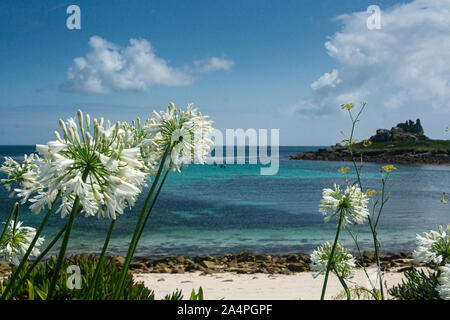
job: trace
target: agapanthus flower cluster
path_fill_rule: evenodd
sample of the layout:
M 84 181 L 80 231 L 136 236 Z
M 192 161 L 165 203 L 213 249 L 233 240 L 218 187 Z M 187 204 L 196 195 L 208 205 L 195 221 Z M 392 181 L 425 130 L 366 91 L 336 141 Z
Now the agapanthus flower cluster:
M 143 140 L 145 155 L 149 167 L 157 168 L 165 152 L 168 148 L 172 148 L 170 154 L 166 159 L 164 165 L 167 167 L 171 162 L 173 170 L 180 170 L 181 167 L 196 162 L 203 164 L 210 149 L 213 144 L 212 140 L 208 137 L 208 133 L 212 131 L 212 122 L 208 120 L 208 116 L 204 116 L 189 104 L 186 111 L 181 110 L 176 108 L 174 104 L 170 103 L 166 111 L 157 112 L 153 112 L 153 116 L 149 119 L 144 126 L 145 136 Z
M 450 264 L 446 264 L 445 266 L 441 266 L 440 269 L 441 273 L 439 278 L 438 279 L 439 285 L 435 288 L 438 292 L 440 297 L 445 300 L 450 300 Z
M 339 218 L 340 213 L 344 214 L 343 223 L 345 225 L 354 223 L 361 224 L 369 217 L 368 204 L 368 199 L 367 195 L 363 193 L 359 187 L 355 186 L 348 186 L 343 193 L 339 186 L 335 184 L 334 189 L 327 188 L 323 190 L 322 199 L 319 205 L 319 211 L 325 215 L 324 221 L 329 222 L 334 217 Z
M 8 225 L 3 239 L 0 245 L 0 255 L 7 261 L 16 265 L 18 265 L 22 256 L 26 253 L 32 241 L 36 234 L 36 230 L 31 227 L 23 227 L 22 222 L 18 221 L 16 224 L 14 220 L 11 220 L 9 225 Z M 40 254 L 39 247 L 43 242 L 45 238 L 39 237 L 31 251 L 30 256 L 36 257 Z
M 94 119 L 92 125 L 89 115 L 83 116 L 82 112 L 78 110 L 78 123 L 71 117 L 66 122 L 60 119 L 59 123 L 63 134 L 55 131 L 56 140 L 49 142 L 45 145 L 37 145 L 36 149 L 43 158 L 39 163 L 39 172 L 38 179 L 42 189 L 32 197 L 29 189 L 17 190 L 20 196 L 32 202 L 30 209 L 36 213 L 50 206 L 57 196 L 58 192 L 61 191 L 61 204 L 57 212 L 63 217 L 71 212 L 74 201 L 78 196 L 82 212 L 87 216 L 96 215 L 114 219 L 119 214 L 123 213 L 124 207 L 134 205 L 137 197 L 140 193 L 147 175 L 145 171 L 139 147 L 125 148 L 126 133 L 118 121 L 113 125 L 108 121 Z
M 40 187 L 38 181 L 37 182 L 38 168 L 39 166 L 35 163 L 41 160 L 37 154 L 32 154 L 28 155 L 24 155 L 24 159 L 22 163 L 16 161 L 10 157 L 5 157 L 5 160 L 3 164 L 0 168 L 0 172 L 4 173 L 7 177 L 0 180 L 0 185 L 4 185 L 7 191 L 11 192 L 9 196 L 12 197 L 16 194 L 13 188 L 14 184 L 15 185 L 22 189 L 25 189 L 37 191 Z
M 431 230 L 429 233 L 424 232 L 423 235 L 416 235 L 416 240 L 417 246 L 413 253 L 414 259 L 419 262 L 426 263 L 432 262 L 436 264 L 440 264 L 445 263 L 450 259 L 450 223 L 444 231 L 442 226 L 438 226 L 438 231 Z
M 348 249 L 345 249 L 341 243 L 337 243 L 330 266 L 330 270 L 343 279 L 348 279 L 354 277 L 355 260 L 353 256 L 349 253 Z M 320 275 L 326 273 L 327 269 L 328 262 L 330 259 L 333 243 L 327 242 L 321 246 L 316 249 L 311 255 L 311 270 L 315 272 L 312 276 L 315 278 Z
M 144 136 L 144 132 L 143 127 L 141 124 L 140 118 L 137 118 L 136 122 L 134 119 L 131 123 L 123 122 L 122 125 L 122 140 L 126 148 L 130 148 L 139 147 L 143 144 L 142 143 Z

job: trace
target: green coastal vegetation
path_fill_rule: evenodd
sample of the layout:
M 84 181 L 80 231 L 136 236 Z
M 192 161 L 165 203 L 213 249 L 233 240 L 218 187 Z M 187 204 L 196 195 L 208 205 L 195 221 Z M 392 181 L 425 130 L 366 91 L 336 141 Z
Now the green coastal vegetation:
M 412 151 L 421 152 L 446 153 L 450 153 L 450 140 L 421 139 L 416 141 L 403 141 L 381 142 L 376 142 L 371 144 L 370 146 L 364 147 L 362 142 L 355 144 L 354 149 L 357 152 L 361 152 L 366 153 L 384 151 L 401 151 L 408 152 Z
M 359 152 L 366 153 L 384 151 L 398 151 L 409 152 L 413 151 L 420 152 L 445 153 L 450 153 L 450 140 L 429 139 L 429 138 L 424 137 L 417 140 L 408 140 L 380 141 L 374 142 L 368 146 L 364 146 L 364 142 L 356 143 L 354 146 L 354 151 Z

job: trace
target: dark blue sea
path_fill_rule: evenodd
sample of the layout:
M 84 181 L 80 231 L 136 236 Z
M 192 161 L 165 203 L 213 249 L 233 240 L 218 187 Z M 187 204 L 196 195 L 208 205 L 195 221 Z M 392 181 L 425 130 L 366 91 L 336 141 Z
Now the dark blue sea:
M 260 164 L 227 164 L 225 168 L 212 165 L 192 165 L 179 173 L 171 173 L 168 178 L 139 244 L 136 255 L 148 257 L 172 256 L 180 254 L 191 255 L 249 251 L 257 253 L 270 253 L 309 252 L 326 240 L 333 240 L 336 223 L 323 224 L 323 216 L 317 211 L 323 187 L 332 187 L 334 183 L 344 185 L 345 181 L 337 170 L 344 165 L 349 167 L 351 163 L 288 160 L 285 155 L 317 150 L 319 147 L 280 147 L 279 159 L 280 167 L 278 174 L 270 176 L 260 175 Z M 395 165 L 399 169 L 393 173 L 386 189 L 392 192 L 392 197 L 385 207 L 379 226 L 382 252 L 413 251 L 416 233 L 436 229 L 437 225 L 450 223 L 450 205 L 444 205 L 439 201 L 443 191 L 450 191 L 450 166 L 414 165 Z M 109 222 L 101 219 L 79 216 L 76 220 L 68 249 L 70 253 L 100 252 Z M 131 239 L 136 221 L 148 189 L 146 189 L 133 209 L 128 210 L 119 218 L 112 236 L 109 254 L 124 254 Z M 381 164 L 368 164 L 363 177 L 364 189 L 369 188 L 380 190 L 381 184 L 379 171 Z M 11 156 L 19 160 L 23 159 L 23 154 L 34 152 L 34 146 L 0 146 L 0 156 Z M 27 225 L 38 227 L 44 213 L 37 215 L 30 212 L 25 205 L 20 208 L 20 219 Z M 0 192 L 0 220 L 5 220 L 15 200 L 8 198 L 8 194 L 3 187 Z M 50 220 L 44 233 L 46 240 L 50 240 L 66 221 L 56 214 Z M 359 228 L 362 249 L 372 249 L 367 223 Z M 352 248 L 349 235 L 343 232 L 341 239 Z

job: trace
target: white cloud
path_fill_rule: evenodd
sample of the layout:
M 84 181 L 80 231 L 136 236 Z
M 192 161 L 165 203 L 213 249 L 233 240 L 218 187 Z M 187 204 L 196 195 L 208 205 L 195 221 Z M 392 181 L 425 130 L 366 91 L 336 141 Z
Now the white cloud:
M 144 91 L 153 85 L 176 86 L 185 86 L 193 83 L 198 73 L 229 69 L 234 62 L 212 57 L 194 69 L 172 67 L 164 60 L 156 55 L 149 41 L 142 39 L 130 39 L 127 47 L 123 48 L 107 41 L 98 36 L 92 36 L 89 41 L 89 50 L 85 57 L 78 57 L 73 60 L 73 65 L 68 69 L 66 82 L 60 87 L 66 91 L 92 93 L 106 93 L 115 91 L 128 90 Z
M 339 71 L 336 69 L 332 69 L 334 70 L 330 73 L 326 73 L 323 75 L 316 81 L 311 84 L 311 89 L 315 90 L 319 89 L 325 86 L 330 86 L 334 88 L 334 87 L 342 81 L 339 78 Z
M 228 70 L 234 65 L 234 61 L 228 60 L 221 58 L 216 57 L 212 57 L 206 60 L 195 61 L 195 64 L 199 67 L 199 71 L 202 72 L 207 73 L 220 70 Z
M 343 24 L 341 30 L 333 35 L 325 44 L 328 55 L 340 63 L 341 67 L 323 75 L 316 81 L 311 84 L 312 92 L 310 97 L 298 103 L 298 113 L 307 108 L 311 113 L 320 114 L 329 113 L 342 103 L 363 101 L 375 97 L 383 100 L 385 108 L 421 107 L 425 104 L 436 109 L 450 109 L 450 1 L 432 0 L 417 0 L 410 3 L 395 6 L 381 12 L 381 29 L 369 30 L 366 26 L 366 21 L 369 15 L 365 12 L 357 12 L 337 17 Z

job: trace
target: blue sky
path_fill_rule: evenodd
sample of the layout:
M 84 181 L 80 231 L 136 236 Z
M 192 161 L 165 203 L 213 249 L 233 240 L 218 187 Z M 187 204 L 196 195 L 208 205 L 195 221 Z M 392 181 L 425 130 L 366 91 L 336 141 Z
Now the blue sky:
M 348 129 L 350 123 L 339 107 L 340 103 L 366 101 L 369 105 L 356 134 L 360 138 L 367 138 L 379 127 L 391 127 L 399 122 L 420 117 L 428 135 L 434 138 L 446 138 L 445 127 L 449 125 L 450 51 L 450 5 L 444 1 L 338 1 L 332 0 L 262 1 L 75 1 L 7 1 L 0 2 L 0 144 L 28 144 L 43 143 L 52 138 L 59 118 L 75 117 L 78 107 L 92 115 L 114 120 L 131 120 L 138 116 L 145 118 L 155 109 L 162 109 L 172 100 L 178 107 L 193 103 L 213 119 L 217 128 L 275 128 L 280 129 L 280 144 L 285 145 L 329 145 L 341 140 L 340 131 Z M 66 28 L 67 6 L 77 4 L 81 10 L 81 30 L 70 30 Z M 381 30 L 369 30 L 365 24 L 369 4 L 381 7 Z M 142 55 L 146 61 L 137 63 Z

